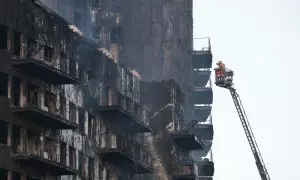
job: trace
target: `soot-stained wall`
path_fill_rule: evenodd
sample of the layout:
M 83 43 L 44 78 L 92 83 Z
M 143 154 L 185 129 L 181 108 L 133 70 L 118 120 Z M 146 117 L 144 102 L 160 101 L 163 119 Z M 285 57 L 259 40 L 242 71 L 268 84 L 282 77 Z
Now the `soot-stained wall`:
M 143 79 L 147 81 L 154 80 L 158 80 L 175 79 L 182 87 L 185 92 L 188 90 L 191 74 L 191 66 L 192 34 L 192 0 L 181 1 L 183 0 L 160 0 L 156 1 L 152 0 L 129 0 L 127 1 L 122 1 L 122 5 L 121 14 L 124 38 L 124 46 L 122 47 L 121 58 L 126 65 L 126 66 L 134 68 L 141 72 Z

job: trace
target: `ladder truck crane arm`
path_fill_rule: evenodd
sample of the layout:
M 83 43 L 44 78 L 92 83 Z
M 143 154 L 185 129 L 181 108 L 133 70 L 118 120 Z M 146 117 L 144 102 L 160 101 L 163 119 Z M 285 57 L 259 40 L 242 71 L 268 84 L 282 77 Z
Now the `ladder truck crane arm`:
M 215 68 L 215 83 L 217 86 L 225 88 L 229 90 L 230 92 L 235 106 L 240 119 L 250 147 L 255 159 L 256 165 L 262 180 L 271 180 L 266 167 L 264 163 L 263 159 L 256 141 L 250 125 L 244 109 L 242 103 L 242 102 L 235 88 L 233 88 L 233 76 L 234 74 L 232 70 L 225 68 L 225 64 L 221 61 L 216 62 L 218 66 L 219 67 Z

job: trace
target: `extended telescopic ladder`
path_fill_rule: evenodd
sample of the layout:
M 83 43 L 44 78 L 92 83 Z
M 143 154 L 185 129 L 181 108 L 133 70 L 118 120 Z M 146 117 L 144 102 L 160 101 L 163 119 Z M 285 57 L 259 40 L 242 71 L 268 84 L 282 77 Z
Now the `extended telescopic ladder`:
M 261 154 L 250 125 L 244 109 L 242 103 L 242 102 L 235 88 L 233 88 L 233 74 L 234 74 L 232 70 L 226 68 L 224 67 L 226 66 L 221 61 L 216 64 L 220 67 L 216 68 L 215 71 L 216 79 L 215 83 L 217 86 L 229 89 L 230 92 L 235 106 L 242 124 L 244 130 L 248 141 L 255 159 L 256 165 L 262 180 L 271 180 Z M 220 66 L 220 64 L 223 65 L 223 66 Z

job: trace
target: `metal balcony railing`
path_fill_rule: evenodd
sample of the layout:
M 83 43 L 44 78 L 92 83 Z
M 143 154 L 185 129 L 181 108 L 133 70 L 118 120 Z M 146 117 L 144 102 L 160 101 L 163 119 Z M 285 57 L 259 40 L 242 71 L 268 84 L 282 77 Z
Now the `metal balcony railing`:
M 143 146 L 135 141 L 133 140 L 129 140 L 129 139 L 115 133 L 110 132 L 105 134 L 99 135 L 102 136 L 101 139 L 105 139 L 106 143 L 104 148 L 101 148 L 102 153 L 113 152 L 120 152 L 132 158 L 136 161 L 138 161 L 146 165 L 147 166 L 152 168 L 152 160 L 150 156 L 147 152 L 143 150 Z
M 176 176 L 182 176 L 180 177 L 189 176 L 193 176 L 198 177 L 199 175 L 199 169 L 198 165 L 194 162 L 192 158 L 183 158 L 185 159 L 179 160 L 177 161 L 175 169 L 175 172 L 174 172 Z
M 148 112 L 139 104 L 135 102 L 129 97 L 123 95 L 119 92 L 117 92 L 115 97 L 112 103 L 110 104 L 109 102 L 109 106 L 119 106 L 128 113 L 136 118 L 136 120 L 141 121 L 148 126 L 150 125 L 150 121 L 149 119 Z
M 194 40 L 194 51 L 196 52 L 207 51 L 211 51 L 211 47 L 210 38 L 208 37 L 204 37 L 200 38 L 193 38 Z

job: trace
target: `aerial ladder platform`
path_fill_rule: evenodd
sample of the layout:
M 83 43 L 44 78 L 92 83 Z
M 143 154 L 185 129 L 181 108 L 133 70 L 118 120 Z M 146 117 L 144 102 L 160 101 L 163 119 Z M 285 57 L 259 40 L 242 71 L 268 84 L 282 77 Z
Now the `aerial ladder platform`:
M 230 92 L 235 106 L 240 119 L 245 133 L 251 149 L 255 159 L 256 165 L 262 180 L 271 180 L 269 174 L 265 165 L 263 159 L 256 141 L 250 125 L 244 109 L 242 103 L 242 102 L 236 90 L 233 86 L 233 78 L 234 72 L 231 70 L 226 68 L 224 63 L 221 61 L 216 62 L 218 66 L 219 67 L 215 68 L 215 84 L 220 87 L 228 89 Z

